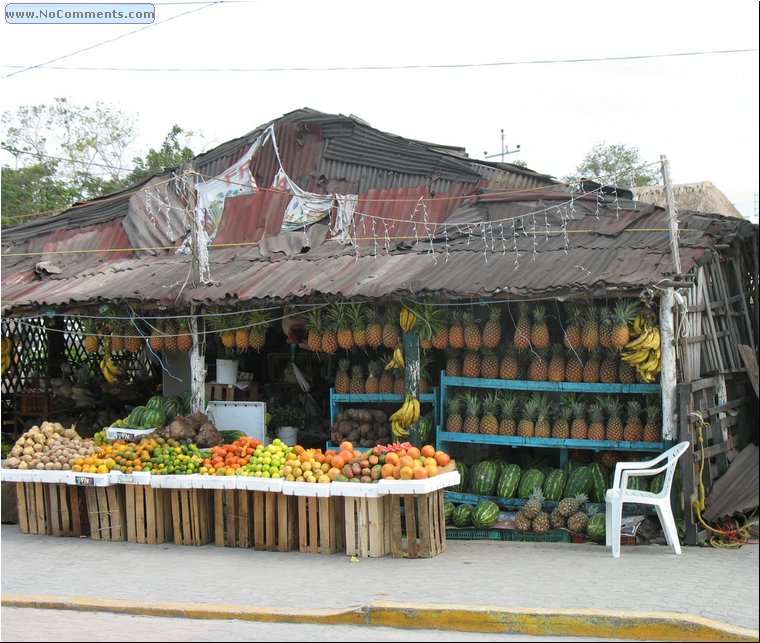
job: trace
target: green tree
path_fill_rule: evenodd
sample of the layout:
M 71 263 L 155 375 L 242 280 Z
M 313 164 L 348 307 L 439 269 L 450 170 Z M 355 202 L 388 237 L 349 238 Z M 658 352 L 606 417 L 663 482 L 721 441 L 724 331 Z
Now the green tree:
M 582 179 L 588 179 L 605 184 L 616 183 L 620 185 L 624 184 L 633 187 L 658 184 L 660 180 L 659 165 L 642 167 L 646 163 L 641 159 L 638 147 L 621 144 L 608 144 L 603 142 L 595 145 L 586 155 L 573 174 L 563 178 L 564 182 L 569 183 L 576 182 Z
M 178 125 L 174 123 L 159 149 L 150 148 L 144 158 L 138 157 L 133 158 L 134 168 L 127 178 L 128 183 L 135 183 L 146 178 L 155 172 L 159 172 L 166 168 L 180 165 L 193 157 L 194 153 L 187 143 L 187 138 L 192 136 L 192 132 L 186 132 Z
M 55 178 L 56 173 L 55 164 L 47 162 L 14 169 L 3 166 L 1 179 L 2 221 L 3 226 L 15 225 L 30 220 L 29 213 L 47 212 L 64 209 L 81 198 L 81 194 L 64 182 Z

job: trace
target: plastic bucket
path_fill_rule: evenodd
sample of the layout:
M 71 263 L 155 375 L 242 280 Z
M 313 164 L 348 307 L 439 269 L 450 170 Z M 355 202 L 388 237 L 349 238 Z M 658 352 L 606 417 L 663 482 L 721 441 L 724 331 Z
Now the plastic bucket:
M 297 443 L 298 428 L 294 427 L 289 427 L 281 427 L 277 429 L 277 435 L 280 440 L 289 446 L 295 446 Z
M 219 384 L 233 385 L 237 384 L 238 362 L 237 360 L 216 359 L 216 382 Z

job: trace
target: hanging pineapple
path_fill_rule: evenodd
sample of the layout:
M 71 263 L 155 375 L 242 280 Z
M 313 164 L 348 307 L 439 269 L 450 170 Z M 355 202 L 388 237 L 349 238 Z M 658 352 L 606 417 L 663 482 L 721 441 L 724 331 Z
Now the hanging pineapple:
M 125 344 L 124 331 L 125 329 L 123 321 L 114 319 L 111 324 L 111 348 L 112 352 L 121 352 L 125 350 Z
M 638 302 L 634 301 L 619 300 L 616 304 L 613 310 L 612 316 L 613 326 L 611 334 L 611 347 L 622 350 L 630 340 L 630 326 L 638 315 Z
M 379 348 L 383 343 L 383 331 L 378 311 L 375 306 L 368 306 L 366 312 L 366 322 L 365 333 L 367 344 L 373 348 Z
M 305 320 L 305 328 L 307 331 L 307 346 L 311 351 L 318 352 L 322 351 L 322 340 L 323 324 L 322 309 L 314 309 L 304 314 Z
M 134 354 L 139 352 L 143 346 L 143 340 L 141 335 L 137 334 L 139 332 L 136 326 L 132 325 L 131 327 L 125 329 L 125 341 L 124 339 L 125 348 L 129 353 Z
M 148 344 L 153 351 L 156 352 L 164 350 L 165 346 L 165 340 L 163 330 L 163 323 L 159 320 L 157 320 L 154 326 L 151 334 L 148 340 Z M 234 341 L 234 334 L 233 339 Z
M 434 308 L 436 314 L 434 318 L 429 322 L 432 330 L 432 337 L 431 342 L 434 349 L 444 350 L 449 348 L 449 321 L 447 313 L 443 308 Z
M 482 336 L 482 343 L 484 348 L 489 348 L 493 349 L 499 346 L 501 339 L 502 332 L 501 321 L 501 310 L 496 306 L 489 307 L 489 316 L 484 326 Z
M 482 336 L 476 320 L 473 314 L 468 311 L 463 314 L 463 323 L 464 341 L 466 348 L 477 351 L 482 347 Z
M 548 326 L 546 320 L 546 308 L 542 305 L 536 305 L 533 311 L 533 324 L 531 328 L 530 340 L 533 347 L 539 349 L 548 348 L 550 345 L 550 338 Z
M 256 311 L 250 315 L 248 322 L 250 326 L 248 333 L 248 346 L 256 351 L 260 351 L 264 346 L 266 342 L 266 333 L 267 329 L 270 324 L 270 314 L 264 311 Z
M 176 352 L 178 347 L 177 338 L 177 328 L 173 321 L 167 321 L 164 326 L 163 330 L 164 336 L 164 349 L 168 351 Z
M 400 327 L 398 322 L 399 316 L 399 310 L 397 305 L 389 305 L 386 310 L 383 318 L 382 337 L 382 343 L 387 348 L 393 349 L 397 347 L 400 341 Z
M 336 333 L 336 338 L 338 347 L 345 350 L 349 350 L 354 347 L 353 333 L 348 320 L 348 310 L 346 306 L 342 304 L 334 304 L 330 309 L 329 316 Z
M 367 346 L 366 329 L 366 306 L 361 303 L 353 303 L 349 305 L 348 314 L 348 319 L 352 333 L 353 343 L 356 347 L 363 348 Z
M 350 375 L 349 377 L 350 360 L 346 358 L 339 360 L 334 384 L 335 392 L 339 394 L 348 394 L 350 391 Z
M 462 324 L 463 312 L 460 308 L 454 308 L 451 312 L 449 330 L 449 345 L 455 349 L 461 349 L 465 348 L 465 343 L 464 328 Z
M 101 339 L 97 329 L 96 322 L 92 319 L 85 319 L 83 323 L 84 337 L 84 347 L 86 352 L 91 354 L 96 353 L 99 351 L 101 344 Z
M 182 319 L 180 322 L 177 339 L 177 350 L 186 353 L 192 351 L 193 341 L 192 336 L 189 331 L 189 325 L 187 319 Z
M 522 303 L 518 305 L 518 317 L 513 340 L 514 346 L 520 351 L 528 349 L 531 344 L 531 337 L 532 333 L 530 309 L 527 304 Z
M 335 323 L 329 311 L 325 316 L 323 324 L 322 343 L 322 352 L 329 354 L 334 354 L 338 349 L 337 331 L 336 330 Z

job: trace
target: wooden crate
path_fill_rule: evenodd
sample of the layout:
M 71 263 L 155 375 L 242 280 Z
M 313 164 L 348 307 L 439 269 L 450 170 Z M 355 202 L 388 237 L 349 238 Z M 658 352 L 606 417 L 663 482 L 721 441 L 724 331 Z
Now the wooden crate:
M 90 535 L 93 540 L 124 541 L 126 537 L 125 504 L 123 485 L 112 485 L 99 487 L 84 487 L 90 531 Z
M 240 389 L 233 385 L 213 383 L 206 383 L 205 388 L 207 401 L 254 401 L 258 400 L 258 383 L 252 383 L 249 388 Z
M 123 485 L 125 503 L 126 541 L 131 542 L 153 544 L 160 544 L 172 539 L 172 520 L 170 496 L 168 490 L 162 489 L 155 489 L 148 485 L 130 484 Z
M 379 497 L 344 497 L 345 539 L 346 554 L 364 557 L 381 557 L 390 553 L 390 531 L 389 527 L 390 501 L 390 496 Z
M 233 547 L 248 548 L 252 547 L 254 542 L 253 527 L 253 494 L 247 490 L 225 489 L 213 489 L 215 545 L 222 547 Z
M 19 529 L 22 533 L 46 535 L 50 533 L 49 511 L 46 507 L 49 501 L 45 489 L 45 483 L 37 482 L 17 482 L 16 487 Z
M 389 522 L 390 552 L 395 557 L 418 558 L 430 558 L 446 550 L 446 535 L 443 490 L 420 495 L 390 495 Z
M 171 496 L 171 510 L 174 540 L 175 544 L 197 546 L 207 544 L 214 540 L 213 501 L 212 491 L 205 489 L 169 489 Z
M 297 505 L 295 496 L 287 496 L 279 492 L 253 491 L 253 511 L 254 545 L 256 550 L 278 551 L 285 552 L 298 548 L 297 527 Z
M 82 536 L 89 532 L 89 524 L 87 514 L 87 505 L 85 495 L 82 488 L 65 484 L 45 484 L 45 490 L 48 496 L 47 505 L 49 512 L 49 534 L 56 536 Z
M 344 503 L 342 498 L 334 497 L 313 497 L 297 496 L 299 547 L 301 553 L 309 553 L 332 554 L 343 550 L 345 543 L 344 510 Z

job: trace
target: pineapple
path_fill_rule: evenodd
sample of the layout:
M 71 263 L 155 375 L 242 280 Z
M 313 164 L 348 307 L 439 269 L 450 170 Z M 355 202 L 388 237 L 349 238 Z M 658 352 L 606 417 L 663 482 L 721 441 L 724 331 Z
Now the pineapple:
M 465 346 L 465 342 L 464 329 L 462 323 L 462 318 L 463 312 L 458 308 L 454 308 L 451 313 L 450 317 L 449 334 L 449 344 L 451 348 L 458 349 L 463 349 Z
M 542 510 L 544 499 L 540 488 L 535 488 L 529 497 L 525 502 L 521 510 L 526 516 L 532 520 L 536 518 Z
M 157 322 L 148 340 L 148 344 L 153 351 L 162 351 L 165 347 L 165 341 L 162 329 L 162 322 Z M 235 348 L 235 335 L 233 331 L 231 334 L 231 344 L 230 348 Z
M 430 369 L 431 361 L 427 354 L 423 353 L 420 358 L 420 365 L 419 394 L 425 394 L 430 393 L 432 389 L 432 379 L 430 373 Z
M 430 320 L 432 335 L 431 343 L 434 348 L 441 350 L 449 349 L 449 329 L 447 315 L 445 311 L 441 309 L 436 309 L 438 312 L 436 321 Z
M 393 393 L 399 395 L 403 395 L 405 391 L 405 376 L 404 369 L 392 369 L 394 379 L 393 388 Z
M 220 340 L 222 344 L 226 349 L 230 350 L 234 350 L 236 346 L 236 339 L 235 332 L 229 329 L 220 329 L 219 334 Z M 153 337 L 151 335 L 151 340 Z
M 605 407 L 608 417 L 605 436 L 606 440 L 615 441 L 619 441 L 623 440 L 624 434 L 624 424 L 622 418 L 622 410 L 623 406 L 619 398 L 615 396 L 606 396 L 605 401 Z
M 531 331 L 530 339 L 533 347 L 539 349 L 550 347 L 550 339 L 548 327 L 546 321 L 546 308 L 542 305 L 537 305 L 533 311 L 533 324 Z
M 526 532 L 531 530 L 532 524 L 532 519 L 527 516 L 523 511 L 519 511 L 516 515 L 514 520 L 514 524 L 515 530 L 522 532 Z
M 377 348 L 383 344 L 383 331 L 378 312 L 374 306 L 369 306 L 366 311 L 366 323 L 365 330 L 366 342 L 370 347 Z
M 582 327 L 584 315 L 581 307 L 575 305 L 568 308 L 568 325 L 564 332 L 564 344 L 566 348 L 577 351 L 582 348 Z
M 585 495 L 579 494 L 574 497 L 567 497 L 560 500 L 556 508 L 560 515 L 567 519 L 568 518 L 580 510 L 583 505 L 588 499 Z
M 552 356 L 549 362 L 548 369 L 548 381 L 555 382 L 561 382 L 565 380 L 566 372 L 566 365 L 565 350 L 563 345 L 559 343 L 555 343 L 552 347 Z
M 482 399 L 482 409 L 483 413 L 480 420 L 479 429 L 479 433 L 489 435 L 498 435 L 499 422 L 497 418 L 497 414 L 499 407 L 498 396 L 494 393 L 489 393 Z
M 630 364 L 621 358 L 618 365 L 618 381 L 625 384 L 635 384 L 637 380 L 637 375 L 635 367 Z
M 123 322 L 115 319 L 111 326 L 111 350 L 115 352 L 122 352 L 125 348 L 124 332 L 125 328 Z
M 612 348 L 612 343 L 613 321 L 612 312 L 607 307 L 601 306 L 598 311 L 599 315 L 599 344 L 604 348 Z
M 463 428 L 463 420 L 462 411 L 464 407 L 465 400 L 462 395 L 455 395 L 447 401 L 447 409 L 448 413 L 446 421 L 446 431 L 449 432 L 461 433 Z
M 513 394 L 506 392 L 499 397 L 499 404 L 500 418 L 498 434 L 505 436 L 515 436 L 517 427 L 515 419 L 519 408 L 519 398 Z
M 489 318 L 483 327 L 482 340 L 483 347 L 492 349 L 497 347 L 500 343 L 502 331 L 501 326 L 501 312 L 496 306 L 492 306 L 489 310 Z
M 350 364 L 350 359 L 341 359 L 338 363 L 338 367 L 334 382 L 335 392 L 339 394 L 348 394 L 350 391 L 350 378 L 349 374 Z
M 142 337 L 132 334 L 130 334 L 125 337 L 125 347 L 127 351 L 134 354 L 140 351 L 142 347 Z M 136 332 L 133 328 L 128 331 L 132 333 Z
M 549 514 L 541 510 L 532 522 L 532 528 L 535 533 L 543 534 L 548 533 L 551 527 L 550 518 Z
M 546 381 L 548 377 L 549 356 L 548 349 L 544 348 L 533 352 L 528 370 L 528 379 L 531 381 Z
M 604 412 L 604 407 L 597 397 L 597 400 L 590 405 L 588 410 L 589 422 L 587 436 L 588 440 L 602 441 L 605 439 L 606 431 Z
M 638 301 L 628 302 L 621 300 L 616 303 L 612 315 L 613 326 L 611 334 L 611 347 L 622 350 L 630 340 L 630 332 L 629 327 L 633 322 L 638 313 Z
M 100 348 L 101 340 L 94 321 L 90 319 L 84 320 L 84 348 L 87 353 L 97 353 Z
M 530 307 L 526 304 L 522 303 L 518 305 L 518 317 L 513 340 L 514 346 L 519 350 L 525 350 L 529 348 L 531 344 L 531 322 Z
M 599 381 L 601 364 L 602 350 L 601 346 L 597 346 L 590 350 L 586 361 L 584 365 L 583 374 L 583 382 L 588 383 L 595 383 Z
M 189 353 L 192 349 L 193 343 L 193 338 L 189 331 L 189 325 L 187 320 L 184 319 L 180 322 L 177 339 L 177 349 L 181 352 Z
M 383 370 L 379 380 L 378 387 L 378 393 L 383 394 L 392 394 L 394 390 L 394 379 L 392 370 Z
M 234 319 L 233 323 L 235 326 L 235 348 L 239 351 L 247 350 L 249 346 L 250 336 L 250 322 L 256 321 L 257 318 L 255 313 L 249 317 L 246 315 L 242 315 L 232 318 Z M 165 345 L 168 350 L 169 348 L 168 331 L 165 340 Z
M 560 512 L 558 507 L 556 507 L 549 516 L 549 521 L 552 529 L 564 528 L 566 525 L 566 519 Z
M 333 354 L 338 350 L 338 344 L 336 328 L 334 321 L 328 311 L 325 317 L 322 328 L 323 328 L 322 337 L 322 350 L 324 353 Z
M 319 352 L 322 350 L 323 318 L 321 309 L 314 309 L 305 314 L 305 327 L 307 331 L 307 345 L 310 351 Z
M 469 378 L 477 378 L 480 376 L 481 368 L 481 361 L 480 354 L 473 350 L 466 350 L 464 354 L 462 369 L 462 376 Z
M 340 304 L 334 304 L 329 313 L 332 322 L 335 330 L 338 347 L 345 350 L 349 350 L 355 346 L 354 341 L 353 334 L 349 319 L 347 306 Z
M 583 322 L 581 340 L 582 338 L 582 346 L 589 350 L 599 346 L 599 319 L 597 309 L 593 306 L 589 306 L 586 310 Z
M 500 365 L 499 361 L 495 353 L 492 349 L 483 349 L 480 368 L 480 375 L 482 378 L 495 379 L 499 377 Z
M 348 319 L 352 332 L 354 345 L 361 348 L 367 346 L 366 331 L 366 320 L 365 305 L 360 303 L 353 303 L 348 306 Z
M 508 346 L 505 351 L 500 364 L 499 375 L 501 379 L 510 380 L 518 379 L 520 374 L 520 364 L 518 358 L 518 354 L 514 346 Z
M 464 393 L 465 415 L 463 423 L 463 433 L 475 434 L 479 432 L 480 422 L 479 416 L 481 404 L 480 400 L 477 395 L 470 393 Z
M 530 397 L 525 403 L 522 410 L 522 415 L 517 427 L 517 435 L 521 437 L 534 437 L 535 433 L 535 426 L 534 421 L 538 414 L 538 410 L 536 401 L 534 397 Z
M 351 367 L 351 373 L 349 385 L 349 391 L 351 395 L 364 394 L 365 392 L 365 381 L 362 366 L 357 364 Z
M 453 349 L 449 349 L 446 351 L 447 359 L 445 369 L 446 375 L 450 377 L 460 377 L 462 374 L 462 363 L 460 355 L 460 351 Z
M 561 404 L 557 406 L 555 413 L 551 431 L 551 438 L 566 439 L 570 437 L 570 425 L 572 418 L 572 409 L 567 405 L 564 399 Z
M 466 348 L 477 351 L 482 347 L 482 338 L 480 329 L 478 326 L 473 314 L 470 312 L 465 312 L 463 316 L 464 336 L 464 340 Z
M 577 511 L 567 518 L 567 529 L 574 533 L 585 533 L 588 522 L 588 515 L 582 511 Z
M 428 350 L 434 347 L 433 343 L 433 339 L 443 326 L 442 320 L 443 318 L 443 310 L 430 303 L 426 302 L 418 305 L 417 311 L 419 320 L 418 324 L 419 332 L 420 348 L 423 350 Z M 448 340 L 448 334 L 445 339 Z
M 392 305 L 387 308 L 383 317 L 382 336 L 382 343 L 387 348 L 393 349 L 399 344 L 400 338 L 399 313 L 398 306 Z
M 661 410 L 658 399 L 655 398 L 650 401 L 648 400 L 644 410 L 646 422 L 643 429 L 643 441 L 648 442 L 658 442 L 661 438 Z
M 164 339 L 164 345 L 166 350 L 176 352 L 178 349 L 178 345 L 177 328 L 173 322 L 167 322 L 164 329 L 165 336 Z M 246 348 L 247 346 L 247 335 L 246 337 Z
M 623 431 L 624 441 L 643 441 L 643 425 L 641 420 L 642 406 L 638 400 L 629 400 L 626 405 L 626 410 L 627 420 Z
M 380 375 L 382 367 L 381 363 L 377 361 L 370 361 L 368 365 L 368 376 L 365 385 L 365 392 L 368 394 L 377 394 L 379 391 L 379 387 Z
M 583 382 L 583 376 L 585 351 L 582 348 L 577 350 L 573 349 L 568 349 L 567 354 L 565 373 L 566 382 Z
M 258 352 L 264 347 L 266 340 L 266 331 L 271 322 L 269 314 L 264 312 L 255 312 L 249 318 L 249 323 L 251 327 L 249 331 L 249 346 Z
M 538 438 L 549 438 L 551 435 L 551 425 L 550 418 L 552 410 L 552 403 L 548 399 L 545 394 L 540 394 L 536 393 L 534 396 L 536 400 L 538 411 L 534 427 L 534 436 Z
M 580 399 L 574 399 L 570 404 L 572 411 L 573 418 L 570 429 L 570 439 L 587 439 L 588 429 L 588 425 L 586 419 L 586 404 Z
M 618 381 L 619 359 L 619 354 L 617 350 L 611 349 L 607 349 L 605 353 L 602 363 L 601 361 L 599 378 L 602 383 L 614 383 Z

